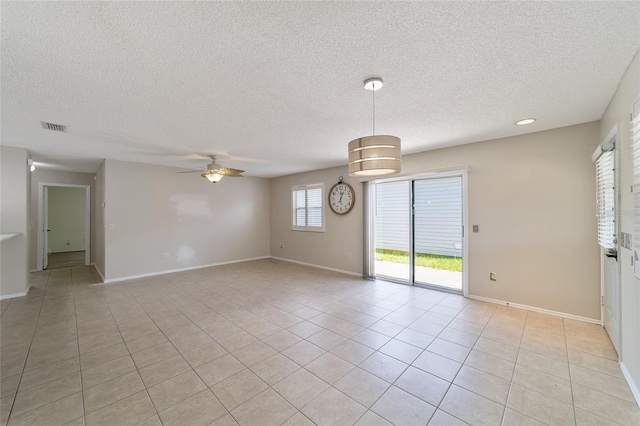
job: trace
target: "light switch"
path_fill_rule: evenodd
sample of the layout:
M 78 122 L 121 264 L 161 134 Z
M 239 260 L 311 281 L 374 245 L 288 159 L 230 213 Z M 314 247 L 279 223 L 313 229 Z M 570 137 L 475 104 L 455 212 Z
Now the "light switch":
M 475 233 L 479 233 L 479 225 L 473 225 L 473 232 Z

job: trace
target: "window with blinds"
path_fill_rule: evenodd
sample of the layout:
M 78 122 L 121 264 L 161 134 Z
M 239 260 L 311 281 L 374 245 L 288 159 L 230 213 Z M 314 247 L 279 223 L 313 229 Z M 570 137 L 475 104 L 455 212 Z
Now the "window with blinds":
M 324 232 L 324 217 L 323 204 L 324 184 L 313 184 L 309 185 L 300 185 L 292 187 L 292 230 Z
M 634 104 L 632 110 L 631 133 L 632 154 L 633 176 L 633 203 L 634 207 L 633 216 L 633 243 L 632 241 L 634 275 L 640 279 L 640 253 L 638 252 L 640 249 L 640 98 Z
M 596 196 L 597 206 L 598 230 L 598 241 L 601 246 L 606 249 L 615 249 L 616 246 L 614 242 L 616 230 L 615 218 L 616 214 L 615 209 L 615 175 L 614 170 L 615 164 L 614 149 L 614 144 L 606 144 L 610 146 L 602 146 L 598 148 L 602 151 L 596 161 L 596 184 L 597 192 Z

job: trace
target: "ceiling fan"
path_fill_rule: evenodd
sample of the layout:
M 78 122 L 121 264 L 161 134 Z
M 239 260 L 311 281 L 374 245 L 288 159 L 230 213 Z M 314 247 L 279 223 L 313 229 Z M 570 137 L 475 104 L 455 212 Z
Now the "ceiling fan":
M 216 155 L 211 155 L 210 157 L 212 161 L 211 163 L 207 165 L 207 169 L 203 171 L 192 171 L 176 172 L 179 173 L 201 173 L 201 176 L 209 180 L 210 182 L 215 183 L 219 182 L 223 177 L 243 177 L 242 174 L 244 170 L 223 167 L 216 163 Z

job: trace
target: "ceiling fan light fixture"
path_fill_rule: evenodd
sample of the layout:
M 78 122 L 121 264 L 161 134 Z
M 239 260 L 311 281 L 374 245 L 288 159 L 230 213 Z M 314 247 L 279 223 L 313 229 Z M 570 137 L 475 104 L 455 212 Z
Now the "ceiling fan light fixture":
M 401 139 L 395 136 L 385 135 L 375 135 L 375 91 L 379 90 L 383 85 L 382 79 L 378 77 L 373 77 L 364 81 L 364 88 L 373 92 L 373 135 L 359 138 L 351 141 L 348 146 L 349 152 L 349 159 L 348 168 L 350 176 L 376 176 L 396 174 L 401 171 Z
M 220 181 L 224 176 L 224 175 L 211 170 L 207 170 L 201 174 L 201 176 L 206 178 L 211 182 L 215 184 L 216 183 Z

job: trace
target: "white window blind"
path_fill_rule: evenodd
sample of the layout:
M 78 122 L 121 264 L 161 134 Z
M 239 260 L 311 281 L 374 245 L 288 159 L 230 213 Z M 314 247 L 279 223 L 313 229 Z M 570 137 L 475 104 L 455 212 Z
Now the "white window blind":
M 310 185 L 300 185 L 292 187 L 292 230 L 324 232 L 324 221 L 323 202 L 324 184 L 312 184 Z
M 602 152 L 596 161 L 597 207 L 598 229 L 598 241 L 601 246 L 606 249 L 615 249 L 616 246 L 614 242 L 616 229 L 615 220 L 615 191 L 614 172 L 615 162 L 614 151 L 611 150 Z
M 634 275 L 640 279 L 640 253 L 637 252 L 640 250 L 640 99 L 635 102 L 632 110 L 631 133 L 632 154 L 633 176 L 633 196 L 634 210 L 633 221 L 634 225 L 632 246 L 633 254 Z

